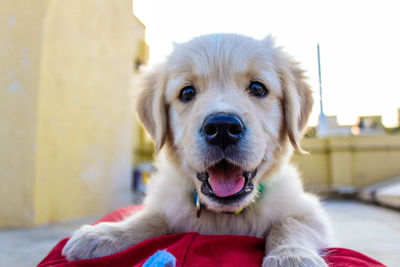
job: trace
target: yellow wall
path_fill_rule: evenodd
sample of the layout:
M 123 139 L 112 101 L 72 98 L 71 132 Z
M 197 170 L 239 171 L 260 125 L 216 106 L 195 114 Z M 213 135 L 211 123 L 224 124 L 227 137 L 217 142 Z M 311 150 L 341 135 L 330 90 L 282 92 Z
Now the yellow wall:
M 400 176 L 400 135 L 391 136 L 385 135 L 380 136 L 357 136 L 341 137 L 319 138 L 304 138 L 303 143 L 304 149 L 311 153 L 308 155 L 303 155 L 295 154 L 292 160 L 298 167 L 301 172 L 305 185 L 311 188 L 320 189 L 357 188 L 374 184 Z
M 7 225 L 29 225 L 33 217 L 33 191 L 35 162 L 37 115 L 37 103 L 39 76 L 41 43 L 43 18 L 46 12 L 47 1 L 3 1 L 0 10 L 0 122 L 0 226 Z
M 307 185 L 313 186 L 326 185 L 330 183 L 330 179 L 329 158 L 327 155 L 327 147 L 328 141 L 327 139 L 313 138 L 304 138 L 302 146 L 310 154 L 304 155 L 296 153 L 292 156 L 292 161 L 296 165 L 301 172 L 304 183 Z
M 133 115 L 130 86 L 138 46 L 144 42 L 144 27 L 132 14 L 132 0 L 109 1 L 105 0 L 58 1 L 54 0 L 46 1 L 17 0 L 4 2 L 0 11 L 0 35 L 2 39 L 0 50 L 0 70 L 4 75 L 0 76 L 0 171 L 0 226 L 26 226 L 103 213 L 130 202 L 130 183 Z

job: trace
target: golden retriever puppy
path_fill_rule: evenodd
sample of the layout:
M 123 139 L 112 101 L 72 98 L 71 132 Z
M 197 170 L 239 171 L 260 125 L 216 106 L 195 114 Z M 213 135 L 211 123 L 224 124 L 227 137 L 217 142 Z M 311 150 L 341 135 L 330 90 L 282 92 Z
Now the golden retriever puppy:
M 297 63 L 276 46 L 270 36 L 261 41 L 235 34 L 213 34 L 196 38 L 186 43 L 178 45 L 165 63 L 154 70 L 147 77 L 143 91 L 138 100 L 137 106 L 139 117 L 154 141 L 158 155 L 156 165 L 158 170 L 150 180 L 144 210 L 118 223 L 101 223 L 94 226 L 86 225 L 75 232 L 63 250 L 63 255 L 72 260 L 101 257 L 120 251 L 151 237 L 182 232 L 197 232 L 204 234 L 248 235 L 266 239 L 266 250 L 262 266 L 328 266 L 319 255 L 320 250 L 329 246 L 330 234 L 328 222 L 317 198 L 304 192 L 298 173 L 288 162 L 294 149 L 301 151 L 299 142 L 309 116 L 313 102 L 311 92 Z

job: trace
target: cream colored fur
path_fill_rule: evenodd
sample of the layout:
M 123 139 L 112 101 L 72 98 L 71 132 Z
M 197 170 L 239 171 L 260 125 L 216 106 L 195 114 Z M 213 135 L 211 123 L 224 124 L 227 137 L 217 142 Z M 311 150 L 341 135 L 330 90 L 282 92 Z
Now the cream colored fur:
M 100 257 L 120 251 L 151 237 L 168 234 L 194 231 L 203 234 L 223 234 L 246 235 L 266 238 L 266 254 L 262 266 L 327 266 L 318 253 L 330 245 L 330 230 L 328 221 L 317 198 L 304 192 L 298 173 L 289 162 L 293 147 L 301 152 L 299 142 L 312 106 L 311 93 L 297 64 L 280 49 L 275 47 L 270 37 L 260 41 L 234 34 L 217 34 L 200 37 L 177 47 L 167 62 L 149 74 L 138 102 L 138 113 L 144 125 L 154 140 L 159 153 L 156 164 L 158 170 L 150 180 L 144 210 L 118 223 L 101 223 L 95 226 L 84 226 L 76 232 L 65 246 L 62 254 L 71 260 Z M 197 133 L 206 116 L 216 112 L 237 113 L 249 129 L 246 145 L 241 147 L 241 158 L 236 161 L 245 170 L 258 169 L 257 176 L 253 178 L 255 188 L 262 182 L 267 184 L 261 196 L 254 190 L 239 203 L 228 205 L 217 203 L 200 192 L 201 182 L 196 179 L 196 173 L 208 168 L 203 142 Z M 270 91 L 267 97 L 259 99 L 249 95 L 246 89 L 251 80 L 262 81 Z M 198 93 L 193 103 L 183 103 L 178 100 L 179 90 L 188 85 L 194 85 Z M 193 189 L 199 191 L 199 200 L 208 207 L 202 210 L 201 216 L 197 218 L 193 198 Z M 241 214 L 222 213 L 236 211 L 245 208 Z

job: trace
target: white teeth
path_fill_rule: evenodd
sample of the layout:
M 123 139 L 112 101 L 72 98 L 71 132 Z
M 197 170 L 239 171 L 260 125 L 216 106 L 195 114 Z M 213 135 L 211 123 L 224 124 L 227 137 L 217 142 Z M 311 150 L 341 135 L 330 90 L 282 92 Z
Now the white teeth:
M 246 186 L 245 191 L 246 193 L 250 193 L 252 191 L 254 187 L 254 186 L 251 182 Z
M 206 195 L 209 195 L 213 193 L 211 188 L 207 185 L 203 183 L 201 187 L 201 192 Z

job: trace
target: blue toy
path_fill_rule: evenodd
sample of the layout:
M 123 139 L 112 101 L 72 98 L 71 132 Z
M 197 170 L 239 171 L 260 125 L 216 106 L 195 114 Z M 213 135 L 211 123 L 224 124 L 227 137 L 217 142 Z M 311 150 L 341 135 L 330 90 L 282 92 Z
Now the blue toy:
M 172 254 L 165 250 L 159 250 L 150 257 L 149 258 L 144 264 L 143 267 L 175 267 L 176 265 L 176 259 Z

